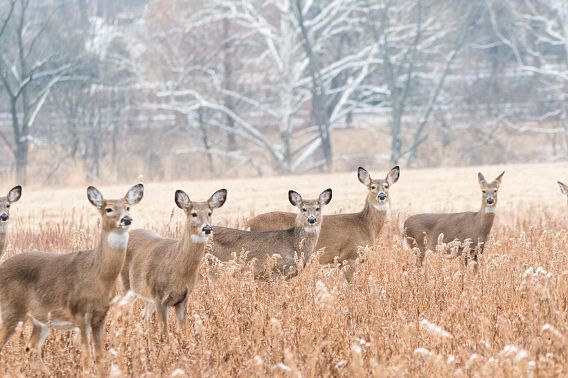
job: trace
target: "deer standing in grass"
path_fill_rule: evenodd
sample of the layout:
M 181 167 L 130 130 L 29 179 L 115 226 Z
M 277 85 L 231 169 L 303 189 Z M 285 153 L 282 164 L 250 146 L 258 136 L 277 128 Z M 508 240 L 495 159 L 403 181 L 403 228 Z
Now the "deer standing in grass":
M 312 200 L 304 200 L 300 194 L 290 189 L 288 194 L 289 202 L 299 210 L 291 227 L 285 230 L 267 231 L 249 231 L 220 227 L 213 228 L 215 232 L 211 246 L 210 253 L 222 261 L 227 261 L 233 259 L 233 252 L 238 254 L 242 251 L 248 251 L 247 260 L 257 259 L 254 269 L 254 278 L 263 278 L 267 276 L 266 265 L 269 257 L 275 255 L 281 256 L 274 267 L 275 272 L 289 278 L 297 274 L 297 267 L 296 256 L 300 257 L 304 252 L 304 259 L 301 263 L 306 264 L 316 247 L 321 227 L 321 208 L 329 203 L 332 198 L 332 189 L 327 189 L 320 194 L 318 199 Z
M 567 195 L 568 195 L 568 186 L 567 186 L 563 183 L 559 181 L 556 183 L 558 183 L 562 194 Z
M 197 277 L 200 264 L 204 255 L 204 248 L 212 232 L 211 219 L 213 210 L 222 207 L 226 200 L 227 192 L 224 188 L 215 192 L 206 202 L 197 202 L 191 201 L 188 195 L 182 190 L 177 190 L 175 194 L 175 204 L 186 213 L 186 223 L 180 240 L 164 238 L 157 234 L 146 230 L 135 230 L 131 232 L 127 253 L 127 257 L 121 273 L 123 287 L 125 291 L 131 290 L 147 302 L 146 319 L 148 323 L 152 313 L 157 309 L 161 338 L 167 338 L 168 330 L 168 307 L 175 307 L 179 327 L 183 327 L 188 298 L 194 287 Z
M 97 364 L 102 355 L 105 320 L 113 293 L 114 286 L 124 261 L 128 239 L 128 229 L 132 221 L 129 211 L 131 205 L 137 204 L 143 198 L 143 184 L 132 186 L 124 198 L 106 201 L 100 191 L 93 187 L 87 189 L 88 200 L 96 207 L 100 214 L 102 228 L 97 245 L 94 249 L 64 254 L 30 252 L 17 255 L 5 261 L 0 267 L 0 350 L 13 334 L 18 322 L 31 318 L 33 329 L 25 351 L 36 351 L 40 367 L 45 370 L 41 355 L 41 350 L 51 328 L 66 330 L 78 327 L 81 334 L 83 370 L 88 371 L 92 354 L 88 337 L 92 333 L 95 349 L 95 357 Z
M 0 197 L 0 257 L 2 256 L 5 250 L 7 241 L 8 222 L 10 214 L 10 208 L 11 204 L 19 200 L 21 196 L 22 192 L 22 187 L 18 185 L 11 189 L 6 197 Z
M 498 194 L 504 171 L 493 181 L 488 184 L 482 173 L 478 173 L 478 179 L 482 194 L 480 211 L 474 212 L 467 212 L 443 214 L 419 214 L 409 217 L 404 224 L 404 232 L 405 242 L 412 248 L 417 247 L 420 251 L 418 263 L 422 264 L 426 250 L 435 251 L 439 236 L 443 233 L 443 242 L 447 243 L 457 240 L 464 244 L 467 239 L 471 240 L 470 248 L 474 251 L 472 259 L 477 262 L 477 250 L 482 253 L 492 227 L 496 213 Z M 467 263 L 470 256 L 466 256 Z M 459 247 L 461 252 L 463 247 Z
M 368 171 L 361 167 L 358 168 L 358 180 L 367 187 L 368 192 L 363 209 L 357 213 L 338 214 L 324 216 L 320 236 L 315 250 L 325 248 L 319 260 L 323 264 L 333 263 L 336 258 L 350 268 L 346 270 L 346 277 L 349 281 L 352 277 L 355 262 L 358 257 L 358 251 L 360 247 L 376 245 L 390 206 L 389 190 L 391 185 L 398 181 L 400 174 L 400 168 L 396 166 L 390 170 L 385 179 L 372 179 Z M 295 214 L 286 212 L 271 212 L 257 216 L 247 221 L 247 227 L 254 231 L 261 231 L 285 229 L 293 225 Z

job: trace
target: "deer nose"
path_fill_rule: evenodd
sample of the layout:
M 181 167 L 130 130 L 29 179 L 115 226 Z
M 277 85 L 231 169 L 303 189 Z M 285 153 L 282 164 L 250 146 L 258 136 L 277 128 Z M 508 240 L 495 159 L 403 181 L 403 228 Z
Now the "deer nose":
M 121 224 L 128 226 L 132 224 L 132 218 L 129 216 L 128 215 L 124 216 L 121 220 Z
M 486 203 L 490 205 L 493 204 L 495 202 L 493 198 L 492 197 L 488 197 L 490 198 L 487 198 L 486 202 L 488 202 Z
M 378 199 L 382 201 L 384 201 L 386 198 L 386 194 L 384 192 L 380 192 L 378 195 Z
M 202 230 L 206 235 L 210 235 L 212 232 L 213 231 L 211 226 L 209 225 L 205 225 L 202 229 Z
M 307 219 L 308 223 L 313 225 L 314 224 L 316 223 L 316 219 L 317 220 L 315 216 L 309 216 Z
M 0 214 L 0 220 L 5 222 L 6 221 L 7 221 L 9 217 L 7 213 L 5 212 L 4 212 Z

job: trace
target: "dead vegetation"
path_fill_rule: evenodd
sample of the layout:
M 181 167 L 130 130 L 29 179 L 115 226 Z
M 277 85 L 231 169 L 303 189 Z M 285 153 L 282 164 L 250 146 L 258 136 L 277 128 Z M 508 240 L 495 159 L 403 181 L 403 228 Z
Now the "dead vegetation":
M 463 257 L 449 260 L 440 254 L 427 255 L 423 268 L 417 268 L 414 254 L 403 249 L 398 227 L 406 215 L 399 214 L 400 204 L 412 199 L 419 211 L 439 209 L 438 205 L 457 210 L 469 210 L 465 201 L 452 203 L 420 202 L 424 198 L 442 196 L 441 191 L 428 188 L 428 175 L 422 172 L 401 171 L 401 184 L 393 192 L 391 221 L 384 228 L 378 248 L 360 250 L 366 262 L 361 264 L 351 283 L 347 285 L 338 268 L 310 264 L 296 277 L 287 281 L 256 282 L 242 261 L 231 262 L 218 269 L 215 285 L 207 279 L 207 265 L 201 268 L 202 278 L 188 301 L 186 329 L 181 330 L 171 323 L 169 344 L 160 343 L 156 320 L 147 329 L 141 304 L 117 299 L 109 312 L 105 341 L 107 373 L 113 376 L 268 376 L 473 376 L 556 376 L 565 374 L 568 345 L 568 231 L 563 214 L 566 204 L 554 179 L 548 192 L 547 175 L 563 179 L 552 166 L 528 166 L 521 170 L 511 170 L 503 183 L 496 223 L 476 273 L 465 266 Z M 6 257 L 30 249 L 64 251 L 93 246 L 98 230 L 89 220 L 96 215 L 82 209 L 31 229 L 22 225 L 27 210 L 23 208 L 18 222 L 12 225 Z M 72 332 L 53 331 L 47 340 L 44 349 L 44 362 L 54 376 L 74 376 L 80 374 L 80 350 Z M 0 375 L 5 376 L 31 375 L 30 360 L 24 350 L 31 327 L 25 323 L 0 354 Z M 472 186 L 471 211 L 477 207 L 479 198 L 474 169 L 462 179 L 460 170 L 431 172 L 430 177 L 446 176 L 445 192 L 448 197 L 457 195 L 461 185 Z M 170 216 L 166 210 L 152 221 L 147 209 L 139 221 L 167 235 L 180 235 L 181 217 L 168 224 Z M 543 196 L 531 196 L 529 201 L 522 201 L 527 186 L 514 186 L 532 172 L 543 172 L 543 185 L 534 189 Z M 273 208 L 285 209 L 285 188 L 276 185 L 272 182 Z M 332 186 L 338 200 L 360 185 L 353 174 L 350 183 Z M 363 202 L 365 193 L 362 187 L 359 196 L 347 194 L 353 203 L 351 210 L 357 209 Z M 174 206 L 172 192 L 159 203 L 166 209 Z M 229 190 L 227 205 L 243 195 Z M 249 207 L 254 211 L 266 210 L 260 205 Z M 148 201 L 138 208 L 159 205 Z M 248 215 L 243 206 L 237 214 Z M 218 183 L 212 183 L 202 190 L 207 191 Z M 152 197 L 150 183 L 146 200 Z M 338 179 L 330 175 L 327 183 Z M 310 183 L 297 186 L 300 191 Z M 22 205 L 29 200 L 22 196 Z

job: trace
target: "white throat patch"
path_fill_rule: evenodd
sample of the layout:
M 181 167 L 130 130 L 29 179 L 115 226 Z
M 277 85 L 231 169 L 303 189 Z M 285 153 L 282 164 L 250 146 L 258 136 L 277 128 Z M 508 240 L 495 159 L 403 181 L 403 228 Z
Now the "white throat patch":
M 208 240 L 208 236 L 204 236 L 200 235 L 192 234 L 191 237 L 193 243 L 199 244 L 206 243 Z
M 389 210 L 390 207 L 388 203 L 385 203 L 381 204 L 377 204 L 373 206 L 376 210 L 385 212 Z
M 320 230 L 320 226 L 310 226 L 308 227 L 304 227 L 304 231 L 308 233 L 318 233 Z
M 128 244 L 129 236 L 128 232 L 112 232 L 108 234 L 107 240 L 108 244 L 111 248 L 118 249 L 126 249 Z
M 496 213 L 496 207 L 485 207 L 485 212 L 488 213 Z

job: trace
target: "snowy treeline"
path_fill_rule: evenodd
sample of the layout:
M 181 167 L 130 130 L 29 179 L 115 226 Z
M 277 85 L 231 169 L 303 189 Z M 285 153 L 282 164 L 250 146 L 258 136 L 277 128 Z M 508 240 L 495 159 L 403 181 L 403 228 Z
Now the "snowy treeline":
M 568 3 L 562 0 L 60 0 L 5 0 L 0 5 L 0 168 L 6 176 L 15 172 L 22 183 L 28 177 L 40 182 L 64 182 L 76 172 L 89 179 L 131 179 L 139 174 L 155 179 L 224 175 L 283 173 L 346 169 L 358 164 L 427 166 L 563 159 L 568 157 L 567 107 L 568 93 Z

